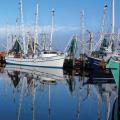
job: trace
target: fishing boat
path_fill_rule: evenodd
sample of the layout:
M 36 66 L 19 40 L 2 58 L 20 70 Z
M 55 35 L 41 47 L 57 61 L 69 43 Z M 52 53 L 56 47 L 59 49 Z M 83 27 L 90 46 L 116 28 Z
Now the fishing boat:
M 115 6 L 115 2 L 116 1 L 112 0 L 112 29 L 111 33 L 104 33 L 104 27 L 105 19 L 107 8 L 107 6 L 105 2 L 104 9 L 104 14 L 102 22 L 101 31 L 101 35 L 99 40 L 92 53 L 89 55 L 87 57 L 91 67 L 92 68 L 94 69 L 105 68 L 107 62 L 111 56 L 115 56 L 117 54 L 115 46 L 115 27 L 114 29 L 115 25 L 115 8 L 114 4 Z M 99 47 L 99 50 L 96 51 L 96 49 L 98 49 Z
M 65 57 L 65 54 L 59 51 L 56 51 L 52 49 L 52 44 L 54 28 L 54 15 L 55 11 L 53 9 L 52 12 L 52 22 L 51 35 L 49 49 L 47 50 L 42 50 L 38 52 L 38 45 L 39 47 L 38 38 L 38 29 L 37 31 L 38 25 L 38 3 L 37 5 L 37 9 L 35 15 L 35 29 L 34 42 L 33 40 L 31 46 L 27 43 L 25 39 L 26 37 L 24 32 L 23 15 L 22 0 L 19 0 L 20 9 L 21 19 L 21 27 L 20 25 L 21 31 L 21 36 L 17 37 L 15 41 L 14 40 L 14 45 L 12 47 L 9 51 L 5 58 L 7 64 L 19 65 L 28 66 L 41 67 L 58 68 L 63 68 L 64 61 Z M 32 48 L 31 51 L 33 52 L 29 52 L 30 50 L 30 48 Z
M 23 57 L 17 58 L 13 56 L 6 56 L 5 59 L 7 64 L 11 64 L 15 65 L 13 64 L 18 65 L 27 66 L 42 67 L 57 68 L 63 68 L 64 58 L 65 58 L 64 54 L 59 54 L 56 52 L 52 52 L 48 53 L 50 52 L 47 53 L 45 52 L 41 54 L 42 55 L 36 58 L 29 58 L 25 57 L 25 58 Z
M 111 56 L 113 56 L 116 55 L 116 53 L 113 53 L 111 52 L 111 53 L 107 53 L 107 54 L 105 53 L 101 55 L 101 54 L 98 55 L 98 57 L 94 57 L 94 56 L 87 56 L 88 60 L 89 61 L 90 65 L 93 69 L 104 69 L 107 63 L 107 62 Z M 106 54 L 106 55 L 105 55 Z
M 119 88 L 120 74 L 119 75 L 120 71 L 120 56 L 115 56 L 111 58 L 106 66 L 106 68 L 112 69 L 111 70 L 112 74 L 115 80 L 115 82 L 118 88 Z

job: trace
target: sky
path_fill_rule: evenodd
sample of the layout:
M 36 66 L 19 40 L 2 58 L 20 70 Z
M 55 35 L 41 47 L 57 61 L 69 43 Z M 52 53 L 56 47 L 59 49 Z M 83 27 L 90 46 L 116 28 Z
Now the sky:
M 24 22 L 25 26 L 34 26 L 35 20 L 35 15 L 36 5 L 38 2 L 39 6 L 39 25 L 43 30 L 43 28 L 46 29 L 51 25 L 51 16 L 50 12 L 53 8 L 55 11 L 55 26 L 58 36 L 59 36 L 58 39 L 65 39 L 63 38 L 70 39 L 71 34 L 79 34 L 80 32 L 81 23 L 80 14 L 83 9 L 85 14 L 84 17 L 85 30 L 88 30 L 94 32 L 99 32 L 100 30 L 100 25 L 102 21 L 103 11 L 104 6 L 104 2 L 105 0 L 23 0 L 24 21 Z M 6 28 L 6 23 L 9 27 L 11 31 L 12 30 L 15 28 L 15 21 L 19 14 L 18 3 L 19 0 L 0 0 L 0 33 L 5 32 Z M 105 29 L 106 31 L 110 31 L 111 29 L 111 0 L 106 0 L 107 5 L 108 5 L 106 20 L 105 25 Z M 115 26 L 116 32 L 120 27 L 120 14 L 119 12 L 120 0 L 115 0 L 115 8 L 116 6 L 115 13 L 115 22 L 116 22 Z
M 88 29 L 92 31 L 99 31 L 100 27 L 100 24 L 102 20 L 103 12 L 104 0 L 23 0 L 23 1 L 24 21 L 25 25 L 34 25 L 35 18 L 34 14 L 36 9 L 36 5 L 38 2 L 39 6 L 39 25 L 42 26 L 47 26 L 51 24 L 51 16 L 50 12 L 52 8 L 53 9 L 55 10 L 55 24 L 59 29 L 57 30 L 61 30 L 63 29 L 66 31 L 72 30 L 72 31 L 81 29 L 80 28 L 80 14 L 83 9 L 85 13 L 84 20 L 85 18 L 85 25 L 86 29 Z M 19 11 L 18 10 L 18 0 L 0 0 L 0 27 L 2 27 L 6 25 L 7 24 L 11 25 L 15 25 L 15 21 L 17 16 L 18 16 Z M 119 12 L 120 0 L 115 0 L 116 10 L 116 30 L 119 26 L 120 28 L 120 16 Z M 111 0 L 106 0 L 107 2 L 108 8 L 106 20 L 108 25 L 107 24 L 107 28 L 110 28 L 111 21 Z

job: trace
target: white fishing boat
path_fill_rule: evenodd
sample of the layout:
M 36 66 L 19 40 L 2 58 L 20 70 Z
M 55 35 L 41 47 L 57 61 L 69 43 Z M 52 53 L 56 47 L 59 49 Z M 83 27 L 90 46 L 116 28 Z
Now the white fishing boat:
M 38 48 L 38 34 L 37 30 L 38 26 L 38 3 L 37 6 L 37 10 L 35 14 L 36 18 L 35 28 L 35 32 L 34 41 L 32 41 L 32 54 L 29 54 L 28 49 L 29 51 L 29 48 L 26 42 L 25 37 L 24 28 L 23 19 L 23 15 L 22 0 L 19 0 L 20 6 L 21 20 L 21 24 L 20 29 L 21 27 L 22 40 L 21 39 L 20 41 L 18 37 L 16 40 L 15 40 L 13 48 L 9 51 L 5 58 L 7 64 L 19 65 L 28 66 L 42 67 L 59 68 L 63 68 L 63 67 L 65 56 L 66 55 L 61 52 L 56 51 L 52 50 L 52 43 L 54 28 L 53 30 L 54 24 L 54 10 L 52 10 L 52 21 L 51 36 L 49 48 L 48 50 L 43 50 L 38 53 L 40 54 L 36 53 L 36 52 Z M 22 42 L 22 44 L 21 45 L 21 40 Z
M 65 56 L 64 54 L 58 54 L 57 52 L 51 53 L 53 52 L 47 53 L 45 52 L 41 54 L 42 55 L 36 58 L 26 58 L 22 57 L 20 58 L 16 58 L 13 56 L 6 56 L 5 59 L 7 64 L 12 64 L 19 65 L 28 66 L 43 67 L 58 68 L 63 68 L 63 67 Z

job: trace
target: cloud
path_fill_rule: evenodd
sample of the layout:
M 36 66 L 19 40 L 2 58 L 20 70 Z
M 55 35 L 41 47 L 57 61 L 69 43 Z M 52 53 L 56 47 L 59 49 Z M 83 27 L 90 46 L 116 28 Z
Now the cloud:
M 1 26 L 0 29 L 0 34 L 4 34 L 8 33 L 9 34 L 14 33 L 18 31 L 19 31 L 20 28 L 13 25 L 8 25 L 4 26 Z M 67 32 L 76 31 L 74 32 L 79 31 L 79 28 L 78 27 L 66 26 L 55 26 L 55 31 L 58 32 Z M 42 32 L 50 33 L 51 31 L 51 26 L 49 25 L 45 26 L 38 26 L 38 31 L 39 33 Z M 27 32 L 29 31 L 34 33 L 35 29 L 35 27 L 33 26 L 27 26 L 26 28 L 26 25 L 24 29 L 26 33 Z
M 4 34 L 9 33 L 15 32 L 15 26 L 9 25 L 5 25 L 7 26 L 1 26 L 0 29 L 0 33 Z
M 65 32 L 78 31 L 79 31 L 79 28 L 78 27 L 66 26 L 57 26 L 56 29 L 56 31 Z

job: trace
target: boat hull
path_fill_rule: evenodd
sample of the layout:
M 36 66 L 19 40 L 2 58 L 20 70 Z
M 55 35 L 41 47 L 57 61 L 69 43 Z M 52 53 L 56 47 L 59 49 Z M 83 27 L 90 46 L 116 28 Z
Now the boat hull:
M 108 61 L 110 62 L 106 65 L 106 69 L 107 68 L 111 69 L 111 71 L 115 80 L 117 86 L 119 87 L 120 73 L 119 75 L 120 71 L 120 61 L 115 60 L 112 58 Z
M 105 67 L 106 62 L 102 59 L 94 58 L 96 57 L 91 57 L 87 56 L 90 66 L 90 68 L 97 70 L 102 69 L 106 68 Z
M 6 63 L 9 64 L 18 65 L 27 66 L 40 67 L 55 68 L 63 68 L 63 67 L 65 56 L 63 55 L 59 56 L 50 57 L 38 58 L 34 58 L 36 59 L 32 58 L 25 58 L 27 59 L 23 58 L 19 58 L 5 57 Z

